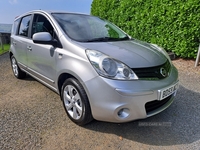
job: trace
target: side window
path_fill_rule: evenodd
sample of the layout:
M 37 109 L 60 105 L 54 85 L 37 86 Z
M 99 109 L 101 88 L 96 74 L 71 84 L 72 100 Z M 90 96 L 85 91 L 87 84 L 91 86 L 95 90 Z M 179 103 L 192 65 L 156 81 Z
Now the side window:
M 23 17 L 20 25 L 19 31 L 19 35 L 23 36 L 28 37 L 28 31 L 31 18 L 30 14 L 29 16 Z
M 33 35 L 34 34 L 40 32 L 49 32 L 52 36 L 53 38 L 54 36 L 54 32 L 53 28 L 51 24 L 47 19 L 47 18 L 42 15 L 37 14 L 35 15 L 34 16 L 32 30 L 32 37 Z
M 19 19 L 15 21 L 12 27 L 12 32 L 10 33 L 16 35 L 17 33 L 18 26 L 20 21 L 20 19 Z

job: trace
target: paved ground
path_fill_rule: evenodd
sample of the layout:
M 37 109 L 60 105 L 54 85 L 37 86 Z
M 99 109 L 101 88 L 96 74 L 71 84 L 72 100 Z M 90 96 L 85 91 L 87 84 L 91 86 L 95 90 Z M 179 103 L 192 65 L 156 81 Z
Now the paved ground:
M 49 89 L 30 77 L 24 80 L 18 80 L 13 76 L 8 58 L 8 54 L 0 55 L 0 150 L 15 149 L 25 149 L 29 150 L 34 149 L 43 149 L 62 150 L 66 149 L 77 150 L 87 150 L 91 149 L 100 150 L 115 150 L 117 149 L 128 150 L 132 149 L 137 150 L 161 150 L 159 149 L 170 150 L 184 149 L 193 150 L 200 150 L 200 70 L 200 66 L 194 70 L 194 62 L 190 61 L 177 60 L 172 62 L 178 67 L 180 78 L 180 88 L 173 104 L 165 111 L 153 117 L 146 119 L 123 124 L 117 124 L 95 121 L 83 127 L 77 126 L 68 119 L 61 102 L 59 96 Z

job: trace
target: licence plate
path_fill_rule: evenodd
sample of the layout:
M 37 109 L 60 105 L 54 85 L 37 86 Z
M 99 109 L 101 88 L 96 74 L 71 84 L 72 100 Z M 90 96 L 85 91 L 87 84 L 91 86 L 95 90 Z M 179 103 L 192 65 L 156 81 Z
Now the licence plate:
M 179 83 L 178 82 L 168 87 L 161 90 L 158 90 L 158 94 L 159 92 L 158 96 L 158 100 L 162 100 L 166 98 L 172 94 L 176 92 L 179 86 Z

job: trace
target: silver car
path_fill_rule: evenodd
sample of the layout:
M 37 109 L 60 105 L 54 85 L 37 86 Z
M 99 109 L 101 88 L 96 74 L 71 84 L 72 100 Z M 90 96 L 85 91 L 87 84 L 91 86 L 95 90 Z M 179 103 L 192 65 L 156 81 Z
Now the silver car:
M 104 121 L 120 123 L 148 117 L 156 114 L 166 109 L 172 103 L 178 87 L 178 73 L 167 54 L 164 50 L 156 45 L 140 41 L 132 38 L 126 33 L 110 22 L 97 17 L 88 15 L 64 12 L 56 12 L 37 10 L 26 13 L 20 16 L 15 19 L 12 30 L 11 38 L 10 57 L 12 69 L 15 76 L 20 79 L 25 78 L 27 73 L 60 95 L 67 114 L 72 121 L 79 125 L 83 125 L 90 122 L 94 119 Z

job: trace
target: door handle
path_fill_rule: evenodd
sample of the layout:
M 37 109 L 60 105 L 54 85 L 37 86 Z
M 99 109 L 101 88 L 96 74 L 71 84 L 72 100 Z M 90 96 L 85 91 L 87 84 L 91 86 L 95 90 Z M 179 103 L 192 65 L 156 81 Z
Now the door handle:
M 27 46 L 27 48 L 29 51 L 33 51 L 32 50 L 31 46 Z

